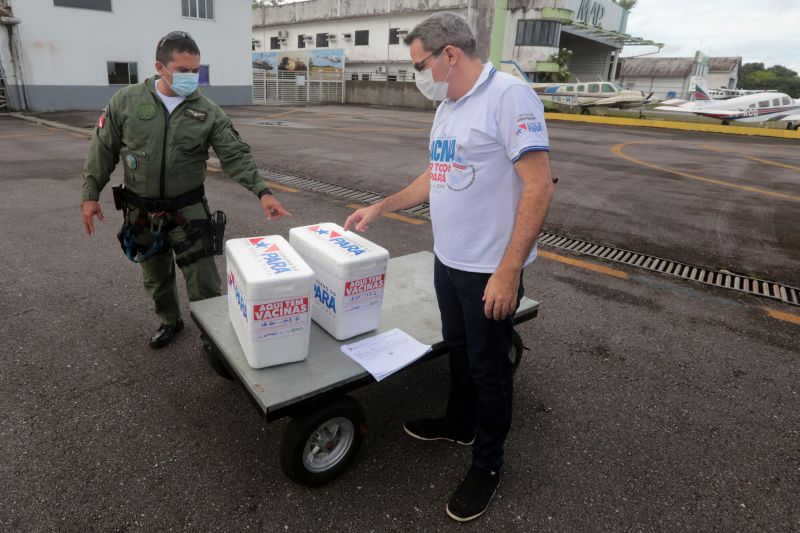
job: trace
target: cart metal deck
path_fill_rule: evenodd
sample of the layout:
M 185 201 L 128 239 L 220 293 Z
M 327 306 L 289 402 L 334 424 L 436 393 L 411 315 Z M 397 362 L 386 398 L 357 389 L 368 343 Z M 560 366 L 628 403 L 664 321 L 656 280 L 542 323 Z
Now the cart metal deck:
M 308 357 L 303 361 L 254 370 L 248 365 L 228 316 L 226 296 L 190 303 L 192 318 L 211 344 L 207 349 L 212 366 L 223 376 L 239 381 L 251 399 L 268 421 L 287 416 L 294 417 L 282 441 L 281 463 L 287 475 L 299 483 L 317 485 L 331 480 L 343 471 L 360 445 L 365 425 L 362 407 L 343 393 L 376 381 L 364 369 L 341 352 L 341 346 L 397 327 L 424 343 L 432 345 L 432 351 L 412 366 L 442 355 L 447 351 L 442 338 L 440 317 L 433 284 L 434 255 L 427 251 L 390 259 L 388 268 L 380 324 L 378 330 L 344 341 L 338 341 L 312 322 Z M 515 324 L 534 318 L 538 313 L 539 303 L 524 297 L 515 315 Z M 521 340 L 515 334 L 514 350 L 510 355 L 517 364 L 522 354 Z

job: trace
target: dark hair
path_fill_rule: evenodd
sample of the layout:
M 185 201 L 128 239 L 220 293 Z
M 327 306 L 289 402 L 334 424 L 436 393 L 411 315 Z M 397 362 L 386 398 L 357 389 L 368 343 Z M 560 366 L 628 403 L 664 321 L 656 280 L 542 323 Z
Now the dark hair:
M 166 66 L 172 59 L 175 52 L 179 53 L 186 52 L 193 55 L 200 55 L 200 51 L 195 41 L 188 33 L 181 31 L 173 31 L 166 35 L 159 41 L 156 52 L 156 60 Z
M 416 25 L 404 39 L 405 45 L 410 45 L 415 39 L 420 38 L 424 51 L 433 52 L 441 49 L 448 45 L 453 45 L 465 52 L 468 56 L 475 57 L 476 53 L 476 43 L 473 32 L 465 19 L 458 15 L 446 12 L 432 15 Z

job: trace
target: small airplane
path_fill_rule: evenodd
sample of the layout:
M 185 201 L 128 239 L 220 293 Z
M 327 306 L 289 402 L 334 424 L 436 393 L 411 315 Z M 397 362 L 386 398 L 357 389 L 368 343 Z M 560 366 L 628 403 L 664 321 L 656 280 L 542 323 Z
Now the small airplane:
M 332 55 L 322 56 L 318 56 L 318 58 L 324 60 L 328 61 L 332 63 L 340 63 L 341 61 L 341 57 L 331 54 Z
M 800 100 L 794 100 L 786 94 L 777 92 L 764 92 L 731 98 L 723 100 L 715 100 L 711 97 L 704 78 L 700 77 L 692 77 L 690 81 L 690 97 L 688 101 L 677 99 L 664 101 L 654 109 L 675 113 L 692 114 L 721 120 L 723 125 L 727 125 L 732 121 L 748 123 L 758 123 L 772 121 L 786 121 L 788 130 L 798 130 L 800 126 Z
M 581 114 L 590 115 L 590 108 L 614 108 L 618 109 L 635 108 L 642 108 L 647 105 L 660 102 L 651 98 L 653 93 L 646 95 L 641 91 L 625 90 L 613 83 L 601 81 L 585 83 L 535 83 L 531 85 L 543 101 L 550 101 L 558 105 L 581 108 Z

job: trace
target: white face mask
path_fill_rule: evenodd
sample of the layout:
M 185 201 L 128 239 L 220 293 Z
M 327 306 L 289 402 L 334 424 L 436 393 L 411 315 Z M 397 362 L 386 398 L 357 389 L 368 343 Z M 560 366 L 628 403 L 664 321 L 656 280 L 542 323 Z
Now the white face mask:
M 449 86 L 447 80 L 452 70 L 452 65 L 444 81 L 438 82 L 434 81 L 432 72 L 433 66 L 415 74 L 415 82 L 418 89 L 426 98 L 435 101 L 441 101 L 446 100 Z M 434 66 L 444 54 L 443 53 L 435 60 Z

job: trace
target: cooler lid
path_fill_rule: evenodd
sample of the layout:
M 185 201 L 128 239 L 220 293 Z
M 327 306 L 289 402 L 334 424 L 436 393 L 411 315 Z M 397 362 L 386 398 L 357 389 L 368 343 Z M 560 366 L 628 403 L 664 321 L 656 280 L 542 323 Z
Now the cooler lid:
M 226 245 L 226 257 L 234 264 L 240 275 L 248 284 L 264 282 L 287 282 L 297 279 L 302 279 L 313 277 L 313 271 L 282 236 L 275 235 L 227 240 Z
M 329 258 L 339 263 L 353 263 L 370 262 L 381 259 L 388 260 L 389 254 L 387 250 L 351 231 L 345 231 L 340 225 L 329 222 L 294 228 L 290 232 L 293 242 L 295 237 L 314 248 Z

